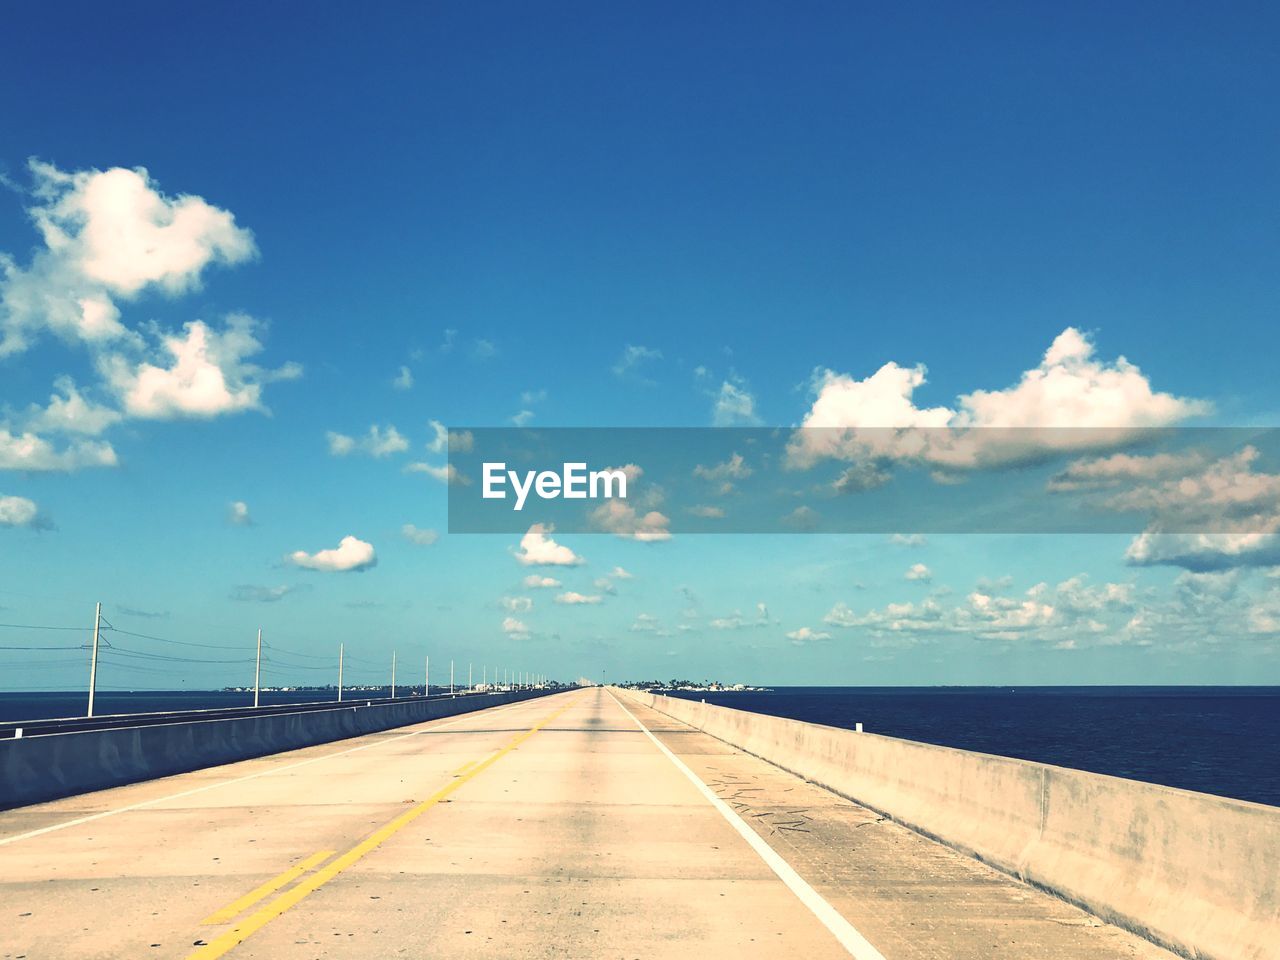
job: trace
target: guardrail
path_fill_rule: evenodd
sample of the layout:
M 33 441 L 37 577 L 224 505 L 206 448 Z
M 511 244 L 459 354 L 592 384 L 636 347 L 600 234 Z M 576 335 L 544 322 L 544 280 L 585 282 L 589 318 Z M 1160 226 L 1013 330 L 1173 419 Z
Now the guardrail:
M 350 690 L 345 701 L 314 701 L 284 704 L 253 705 L 170 711 L 98 715 L 91 717 L 69 717 L 0 722 L 0 740 L 13 739 L 59 733 L 78 732 L 132 726 L 142 726 L 274 714 L 315 712 L 338 708 L 422 702 L 481 695 L 477 693 L 465 692 L 432 694 L 428 697 L 410 696 L 393 698 L 351 696 Z
M 1280 808 L 1026 761 L 835 728 L 630 690 L 616 691 L 842 795 L 1188 957 L 1204 960 L 1276 960 L 1280 947 Z
M 49 733 L 0 741 L 0 810 L 309 746 L 547 695 L 553 691 L 534 691 L 333 703 L 328 708 L 264 713 L 261 707 L 244 715 L 163 722 L 155 719 L 124 723 L 99 729 Z M 122 714 L 125 721 L 138 719 Z

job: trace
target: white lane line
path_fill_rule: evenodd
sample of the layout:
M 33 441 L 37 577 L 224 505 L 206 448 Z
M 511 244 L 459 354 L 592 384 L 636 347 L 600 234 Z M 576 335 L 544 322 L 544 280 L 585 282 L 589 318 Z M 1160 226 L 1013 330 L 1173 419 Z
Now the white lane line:
M 416 730 L 393 737 L 380 740 L 280 767 L 276 767 L 229 780 L 222 781 L 78 818 L 9 837 L 0 839 L 1 846 L 112 816 L 172 800 L 180 799 L 209 790 L 241 783 L 261 777 L 283 772 L 426 733 L 473 718 L 479 711 L 471 711 L 435 725 L 425 730 Z M 490 715 L 505 711 L 529 702 L 522 701 L 491 709 Z M 238 763 L 249 761 L 232 761 Z
M 645 726 L 612 692 L 608 691 L 614 701 L 652 742 L 693 784 L 699 791 L 743 838 L 795 895 L 836 938 L 849 954 L 857 960 L 885 960 L 882 954 L 847 920 L 816 891 L 726 803 L 719 797 L 682 761 Z

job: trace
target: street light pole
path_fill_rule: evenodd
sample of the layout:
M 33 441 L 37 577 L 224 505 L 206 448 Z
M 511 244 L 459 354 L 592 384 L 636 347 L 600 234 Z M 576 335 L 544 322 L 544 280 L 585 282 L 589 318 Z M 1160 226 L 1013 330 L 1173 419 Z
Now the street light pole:
M 87 712 L 87 717 L 92 717 L 94 713 L 94 704 L 96 688 L 96 677 L 98 658 L 101 617 L 101 602 L 96 605 L 92 647 Z
M 261 653 L 262 645 L 262 631 L 259 627 L 257 635 L 257 645 L 255 675 L 254 698 L 254 708 L 259 707 L 260 687 Z

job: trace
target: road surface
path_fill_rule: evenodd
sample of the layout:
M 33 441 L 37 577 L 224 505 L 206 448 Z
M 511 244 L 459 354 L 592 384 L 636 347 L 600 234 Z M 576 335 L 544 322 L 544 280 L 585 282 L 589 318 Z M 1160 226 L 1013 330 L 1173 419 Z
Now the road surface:
M 670 718 L 593 688 L 0 813 L 0 958 L 75 960 L 82 958 L 452 958 L 859 958 L 1168 960 L 1171 954 Z

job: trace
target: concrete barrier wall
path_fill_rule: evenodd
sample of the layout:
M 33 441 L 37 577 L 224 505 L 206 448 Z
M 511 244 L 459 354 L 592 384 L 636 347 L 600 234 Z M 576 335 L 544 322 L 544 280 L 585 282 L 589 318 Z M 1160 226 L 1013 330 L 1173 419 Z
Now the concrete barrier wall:
M 541 692 L 483 694 L 382 704 L 357 701 L 333 710 L 278 714 L 58 734 L 0 741 L 0 810 L 338 740 L 537 697 Z
M 888 816 L 1189 957 L 1206 960 L 1259 960 L 1280 958 L 1280 808 L 1035 763 L 800 722 L 675 698 L 618 690 L 646 705 Z

